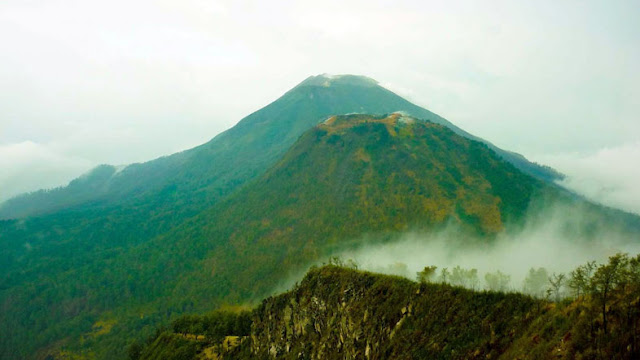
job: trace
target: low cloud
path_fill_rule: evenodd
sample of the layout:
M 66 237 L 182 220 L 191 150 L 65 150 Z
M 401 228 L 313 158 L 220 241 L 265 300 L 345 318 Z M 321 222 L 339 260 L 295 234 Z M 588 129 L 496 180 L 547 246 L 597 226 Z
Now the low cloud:
M 456 266 L 468 269 L 478 269 L 480 284 L 484 284 L 484 274 L 499 271 L 510 275 L 511 281 L 509 287 L 513 290 L 521 290 L 524 279 L 531 268 L 545 267 L 549 273 L 566 273 L 589 261 L 604 262 L 610 256 L 620 252 L 635 254 L 640 253 L 640 242 L 621 229 L 612 228 L 606 221 L 597 219 L 593 214 L 575 207 L 561 206 L 551 206 L 545 210 L 531 213 L 524 227 L 517 231 L 505 232 L 492 241 L 469 236 L 453 226 L 435 233 L 412 232 L 404 234 L 394 241 L 363 246 L 338 254 L 341 259 L 353 259 L 361 268 L 372 271 L 395 274 L 415 279 L 416 273 L 426 266 L 434 265 L 438 267 L 438 273 L 443 268 L 451 269 Z
M 594 153 L 586 155 L 574 153 L 570 153 L 540 156 L 535 159 L 540 162 L 552 166 L 568 176 L 559 183 L 565 187 L 580 194 L 593 201 L 609 206 L 640 214 L 640 168 L 637 164 L 640 160 L 640 140 L 615 147 L 604 148 Z
M 51 188 L 64 185 L 80 174 L 89 170 L 92 166 L 92 162 L 82 158 L 61 154 L 51 147 L 30 141 L 26 141 L 18 143 L 0 146 L 0 188 L 0 202 L 22 193 L 33 191 L 44 188 Z

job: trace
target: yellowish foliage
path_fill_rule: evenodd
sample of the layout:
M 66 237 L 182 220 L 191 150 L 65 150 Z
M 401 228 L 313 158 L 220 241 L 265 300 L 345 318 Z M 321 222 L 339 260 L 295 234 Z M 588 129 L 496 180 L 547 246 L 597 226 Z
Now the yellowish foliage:
M 218 352 L 218 345 L 216 345 L 209 347 L 205 348 L 202 354 L 202 359 L 211 360 L 217 360 L 222 359 L 221 355 Z
M 253 310 L 253 306 L 249 304 L 224 304 L 217 308 L 218 311 L 228 312 L 239 313 Z
M 240 344 L 241 340 L 239 336 L 226 336 L 223 342 L 223 349 L 224 351 L 228 351 L 236 347 Z
M 370 161 L 371 163 L 371 158 L 369 154 L 363 149 L 365 148 L 360 148 L 356 151 L 355 156 L 356 160 L 358 160 L 369 163 Z
M 328 119 L 324 122 L 318 125 L 318 128 L 322 129 L 330 133 L 334 133 L 357 126 L 364 123 L 378 123 L 385 124 L 390 135 L 397 136 L 395 128 L 401 115 L 397 113 L 394 113 L 384 118 L 380 119 L 369 117 L 361 117 L 353 119 L 349 119 L 349 121 L 336 121 L 338 118 L 334 116 Z
M 92 353 L 85 354 L 81 353 L 77 353 L 72 351 L 66 350 L 61 350 L 56 354 L 54 355 L 54 359 L 59 360 L 91 360 L 95 359 L 95 355 Z
M 208 347 L 204 349 L 199 358 L 209 360 L 220 360 L 225 358 L 223 354 L 232 350 L 241 344 L 243 340 L 240 336 L 226 336 L 221 345 L 220 344 Z
M 108 334 L 116 323 L 117 323 L 117 320 L 113 319 L 110 319 L 106 320 L 100 320 L 93 324 L 92 329 L 91 335 L 95 337 L 101 335 Z

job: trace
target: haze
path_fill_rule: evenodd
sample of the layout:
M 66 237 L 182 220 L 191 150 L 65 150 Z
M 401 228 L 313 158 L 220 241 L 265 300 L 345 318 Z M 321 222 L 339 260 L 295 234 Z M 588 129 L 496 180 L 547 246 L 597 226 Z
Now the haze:
M 322 73 L 352 73 L 366 75 L 408 99 L 439 114 L 465 130 L 568 174 L 564 184 L 596 201 L 640 213 L 640 192 L 636 187 L 640 154 L 640 72 L 639 24 L 640 6 L 635 1 L 497 2 L 464 1 L 444 4 L 416 1 L 241 2 L 169 1 L 7 1 L 0 3 L 0 157 L 0 201 L 24 191 L 61 185 L 100 163 L 123 164 L 148 160 L 201 144 L 274 99 L 310 75 Z
M 627 253 L 633 255 L 640 253 L 640 244 L 636 235 L 631 234 L 615 225 L 604 221 L 583 208 L 556 203 L 530 210 L 527 215 L 525 224 L 521 229 L 502 232 L 492 241 L 480 238 L 475 238 L 454 225 L 450 225 L 442 230 L 429 233 L 414 231 L 404 232 L 392 241 L 380 242 L 372 238 L 367 241 L 359 241 L 357 248 L 332 254 L 345 261 L 353 260 L 360 268 L 371 271 L 399 275 L 415 280 L 417 272 L 428 266 L 434 265 L 438 267 L 438 274 L 444 267 L 450 271 L 456 266 L 468 269 L 478 269 L 480 285 L 484 285 L 484 275 L 498 271 L 507 274 L 511 277 L 509 288 L 514 291 L 522 291 L 522 286 L 529 269 L 544 267 L 550 275 L 554 273 L 568 274 L 577 267 L 591 261 L 606 263 L 609 257 L 619 253 Z

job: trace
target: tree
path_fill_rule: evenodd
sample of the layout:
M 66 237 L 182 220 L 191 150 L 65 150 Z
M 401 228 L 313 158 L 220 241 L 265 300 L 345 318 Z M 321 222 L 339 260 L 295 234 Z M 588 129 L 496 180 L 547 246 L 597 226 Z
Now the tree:
M 610 301 L 612 300 L 614 293 L 618 286 L 623 284 L 625 279 L 624 273 L 629 261 L 628 256 L 620 253 L 609 258 L 609 263 L 600 265 L 592 278 L 590 286 L 594 300 L 596 300 L 601 310 L 603 322 L 603 330 L 606 336 L 608 332 L 607 321 L 607 307 Z
M 479 283 L 478 274 L 478 270 L 474 268 L 474 269 L 467 270 L 466 275 L 466 283 L 468 287 L 474 290 L 478 288 Z
M 345 266 L 352 269 L 357 270 L 359 269 L 359 264 L 353 259 L 348 259 L 346 262 Z
M 630 259 L 629 266 L 627 274 L 628 278 L 628 288 L 625 294 L 625 303 L 627 310 L 627 321 L 626 323 L 627 329 L 626 333 L 631 334 L 631 353 L 636 354 L 640 353 L 637 343 L 637 338 L 640 316 L 640 307 L 636 304 L 640 303 L 640 253 L 635 257 Z
M 478 280 L 477 269 L 464 269 L 459 266 L 455 266 L 452 270 L 450 278 L 450 281 L 452 285 L 460 286 L 472 289 L 476 289 L 479 282 Z
M 532 296 L 540 298 L 543 298 L 545 294 L 549 278 L 548 273 L 546 269 L 541 267 L 537 269 L 531 268 L 527 276 L 524 280 L 523 288 L 523 292 Z
M 553 273 L 551 277 L 548 278 L 549 284 L 550 285 L 547 291 L 548 296 L 554 295 L 554 302 L 559 302 L 561 298 L 562 293 L 562 289 L 564 285 L 565 278 L 565 274 L 561 273 L 559 274 Z
M 504 292 L 508 290 L 509 283 L 511 278 L 509 275 L 505 274 L 498 270 L 494 273 L 489 273 L 485 274 L 485 280 L 487 289 L 493 291 L 497 291 Z
M 183 336 L 189 333 L 191 327 L 193 322 L 194 322 L 194 317 L 189 315 L 184 315 L 174 320 L 172 324 L 173 332 L 178 333 L 183 335 Z
M 418 282 L 422 283 L 426 283 L 431 282 L 433 281 L 436 275 L 437 266 L 426 266 L 422 271 L 418 272 L 417 273 L 417 278 Z
M 576 299 L 579 299 L 587 293 L 593 271 L 595 268 L 595 261 L 592 261 L 580 266 L 574 270 L 570 273 L 570 277 L 567 284 L 572 291 L 573 295 Z
M 345 263 L 341 257 L 337 256 L 331 256 L 328 261 L 328 264 L 340 267 L 345 267 Z
M 446 267 L 441 269 L 440 282 L 445 283 L 447 283 L 449 279 L 450 273 Z

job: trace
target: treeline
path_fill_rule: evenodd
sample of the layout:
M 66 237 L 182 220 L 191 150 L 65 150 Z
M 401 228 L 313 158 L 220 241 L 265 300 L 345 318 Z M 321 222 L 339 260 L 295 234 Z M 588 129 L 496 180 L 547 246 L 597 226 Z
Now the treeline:
M 609 358 L 603 354 L 633 354 L 632 358 L 640 355 L 638 340 L 638 333 L 640 329 L 640 254 L 633 257 L 621 253 L 610 257 L 606 263 L 598 264 L 593 261 L 580 266 L 568 273 L 550 273 L 544 268 L 531 269 L 524 280 L 522 292 L 532 296 L 554 302 L 562 309 L 575 316 L 573 328 L 579 340 L 578 348 L 590 349 L 586 352 L 596 358 Z M 436 266 L 428 266 L 416 274 L 419 282 L 436 282 L 475 289 L 479 281 L 476 269 L 463 269 L 458 266 L 449 271 L 445 268 L 438 272 Z M 485 274 L 486 289 L 504 292 L 509 290 L 509 275 L 499 272 Z M 567 324 L 567 333 L 572 334 Z
M 563 273 L 551 273 L 544 267 L 530 269 L 523 282 L 521 289 L 514 289 L 511 285 L 511 275 L 498 271 L 485 273 L 484 278 L 484 288 L 482 286 L 477 268 L 467 269 L 457 266 L 451 269 L 442 267 L 439 272 L 437 266 L 427 266 L 416 274 L 417 282 L 442 283 L 464 287 L 474 290 L 482 289 L 501 292 L 516 291 L 529 295 L 558 302 L 564 299 L 579 299 L 588 295 L 601 298 L 610 297 L 616 288 L 624 290 L 628 288 L 639 289 L 640 255 L 631 258 L 628 254 L 618 254 L 609 258 L 608 263 L 598 265 L 594 260 L 578 267 L 567 274 Z

